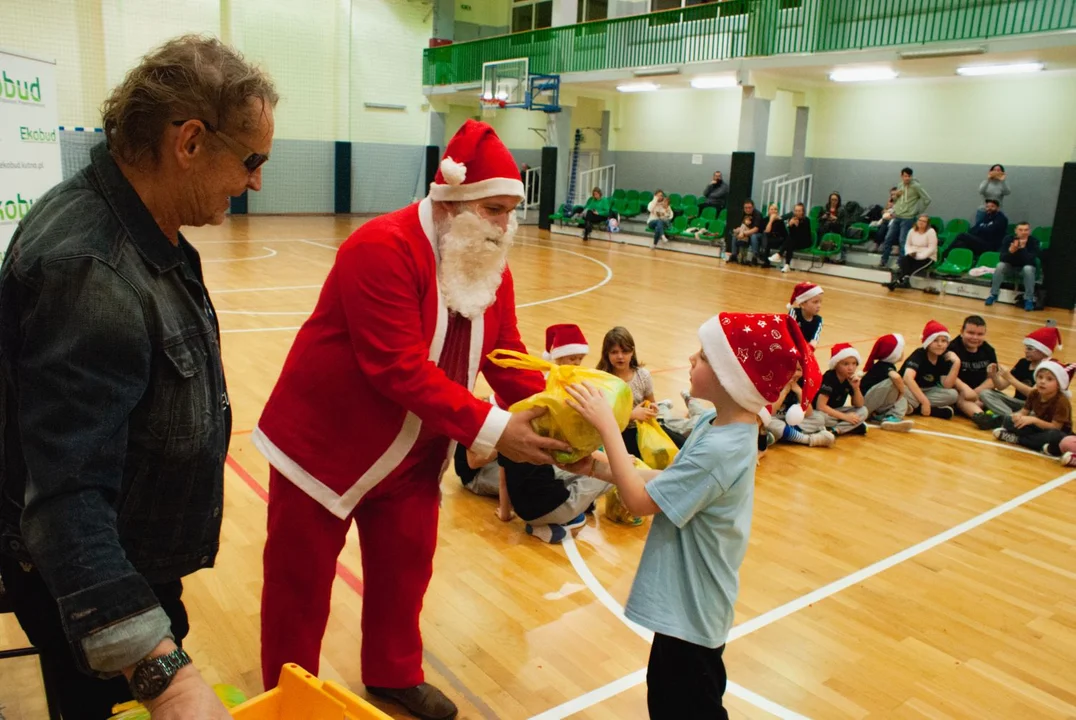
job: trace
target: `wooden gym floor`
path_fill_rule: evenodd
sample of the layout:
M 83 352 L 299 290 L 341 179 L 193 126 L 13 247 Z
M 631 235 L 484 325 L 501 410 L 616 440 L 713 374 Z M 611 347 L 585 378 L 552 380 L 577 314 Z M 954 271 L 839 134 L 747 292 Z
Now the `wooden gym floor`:
M 967 422 L 917 418 L 917 433 L 844 438 L 834 450 L 779 446 L 769 451 L 758 471 L 752 542 L 742 570 L 736 629 L 725 656 L 730 678 L 727 704 L 733 717 L 1065 718 L 1076 714 L 1076 525 L 1076 476 L 1047 459 L 999 443 Z M 499 523 L 492 500 L 472 496 L 450 472 L 443 480 L 444 502 L 436 570 L 423 613 L 427 676 L 457 700 L 463 718 L 646 718 L 644 676 L 649 646 L 620 615 L 648 532 L 593 517 L 573 545 L 549 546 L 524 535 L 522 522 Z M 313 307 L 338 245 L 361 219 L 344 217 L 257 217 L 192 231 L 224 328 L 224 351 L 237 428 L 228 461 L 226 514 L 218 566 L 188 579 L 185 594 L 194 628 L 186 646 L 211 681 L 235 684 L 251 695 L 260 691 L 258 623 L 267 467 L 248 439 L 299 326 Z M 596 363 L 604 331 L 620 324 L 634 332 L 640 357 L 654 374 L 658 398 L 675 398 L 687 385 L 687 356 L 697 348 L 696 327 L 717 310 L 783 312 L 793 284 L 805 274 L 725 267 L 712 259 L 592 241 L 554 239 L 525 227 L 511 256 L 523 339 L 536 354 L 550 322 L 579 322 L 593 347 L 588 364 Z M 853 341 L 864 357 L 878 334 L 901 331 L 913 347 L 926 320 L 936 317 L 956 333 L 965 314 L 986 312 L 989 338 L 1007 365 L 1022 355 L 1021 337 L 1052 316 L 1075 344 L 1073 316 L 1059 310 L 1037 313 L 908 291 L 894 294 L 864 283 L 826 278 L 822 362 L 835 341 Z M 362 583 L 357 540 L 353 537 L 341 559 L 320 674 L 361 691 L 359 656 Z M 4 662 L 0 675 L 0 718 L 30 720 L 45 717 L 36 663 L 32 659 Z M 24 639 L 10 615 L 0 620 L 0 648 L 22 646 Z

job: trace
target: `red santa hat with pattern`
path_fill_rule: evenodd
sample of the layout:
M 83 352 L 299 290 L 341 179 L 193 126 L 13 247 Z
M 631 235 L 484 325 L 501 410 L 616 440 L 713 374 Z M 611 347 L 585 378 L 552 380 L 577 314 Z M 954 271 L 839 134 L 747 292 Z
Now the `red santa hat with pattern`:
M 902 335 L 898 334 L 883 335 L 875 341 L 864 368 L 864 372 L 869 372 L 876 362 L 896 363 L 904 353 L 905 341 Z
M 1076 371 L 1076 364 L 1071 364 L 1064 366 L 1060 363 L 1054 360 L 1044 360 L 1035 369 L 1035 375 L 1045 370 L 1054 375 L 1058 382 L 1060 392 L 1067 397 L 1072 397 L 1069 387 L 1074 374 Z
M 831 357 L 828 364 L 830 370 L 834 369 L 838 363 L 848 358 L 855 358 L 858 364 L 862 364 L 862 359 L 858 351 L 851 345 L 847 343 L 837 343 L 831 347 Z
M 934 320 L 929 320 L 925 326 L 922 335 L 922 346 L 925 350 L 936 338 L 944 336 L 947 340 L 951 339 L 951 335 L 946 327 L 939 322 Z
M 542 358 L 551 361 L 574 355 L 586 355 L 590 350 L 582 330 L 576 324 L 558 324 L 547 327 L 546 331 L 545 350 Z
M 821 286 L 807 282 L 799 282 L 794 288 L 787 308 L 791 309 L 799 307 L 806 301 L 823 293 Z
M 1052 356 L 1053 352 L 1058 349 L 1062 349 L 1060 330 L 1056 327 L 1043 327 L 1029 333 L 1025 338 L 1023 344 L 1041 352 L 1048 357 Z
M 429 193 L 431 199 L 437 201 L 464 202 L 501 195 L 524 197 L 524 186 L 514 158 L 489 124 L 468 119 L 449 142 Z
M 805 406 L 812 402 L 821 384 L 821 374 L 811 348 L 804 338 L 795 320 L 788 315 L 721 313 L 706 321 L 700 328 L 698 334 L 707 359 L 725 390 L 739 406 L 756 414 L 777 400 L 782 390 L 796 372 L 797 365 L 803 366 L 803 402 Z M 789 410 L 786 420 L 791 426 L 803 421 L 805 407 L 795 406 Z

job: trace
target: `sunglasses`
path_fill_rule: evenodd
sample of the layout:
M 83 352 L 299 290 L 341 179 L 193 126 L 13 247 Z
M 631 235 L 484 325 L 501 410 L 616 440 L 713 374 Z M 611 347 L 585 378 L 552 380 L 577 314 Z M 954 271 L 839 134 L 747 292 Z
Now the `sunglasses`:
M 240 158 L 247 171 L 252 174 L 269 160 L 269 155 L 258 153 L 219 130 L 210 123 L 202 119 L 194 118 L 201 122 L 209 133 L 213 134 L 220 138 L 236 156 Z M 180 127 L 190 120 L 173 120 L 172 125 Z

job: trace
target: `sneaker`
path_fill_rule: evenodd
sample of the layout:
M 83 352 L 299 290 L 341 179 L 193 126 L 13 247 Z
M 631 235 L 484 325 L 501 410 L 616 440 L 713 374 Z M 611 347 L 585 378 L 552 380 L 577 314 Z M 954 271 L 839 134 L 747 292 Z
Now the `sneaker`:
M 824 430 L 807 436 L 809 437 L 809 447 L 831 447 L 835 445 L 836 441 L 836 436 L 830 432 Z
M 1050 445 L 1051 444 L 1047 443 L 1042 446 L 1041 450 L 1042 454 L 1052 458 L 1056 458 L 1060 455 L 1056 455 L 1051 452 Z
M 776 264 L 782 262 L 782 257 L 780 253 L 775 253 L 768 258 L 770 263 Z
M 451 720 L 457 717 L 458 711 L 454 703 L 450 700 L 437 688 L 427 683 L 422 683 L 414 687 L 398 689 L 394 688 L 366 687 L 367 692 L 374 696 L 390 700 L 404 707 L 413 715 L 424 720 Z
M 952 407 L 940 407 L 936 408 L 932 408 L 930 416 L 946 420 L 951 420 L 954 416 L 954 411 Z
M 985 301 L 985 306 L 990 306 L 994 304 L 997 300 L 998 296 L 993 294 L 989 294 Z
M 897 432 L 910 432 L 914 424 L 912 421 L 900 419 L 894 416 L 888 416 L 879 424 L 882 430 Z
M 1064 466 L 1076 467 L 1076 453 L 1072 452 L 1065 452 L 1059 459 L 1060 464 Z
M 668 237 L 663 235 L 660 241 L 663 244 L 668 244 L 669 240 L 669 238 Z
M 526 533 L 544 542 L 551 544 L 558 544 L 562 542 L 569 532 L 562 525 L 542 525 L 534 526 L 528 523 L 525 526 Z
M 581 513 L 569 522 L 562 525 L 563 528 L 574 536 L 586 525 L 586 517 L 585 513 Z
M 693 398 L 688 390 L 681 390 L 680 394 L 686 406 L 690 407 L 690 403 Z
M 768 448 L 773 445 L 777 442 L 777 437 L 773 432 L 767 431 L 766 436 L 766 447 Z
M 988 409 L 987 411 L 974 414 L 971 419 L 980 430 L 992 430 L 999 427 L 1003 424 L 1004 418 L 995 414 Z
M 860 435 L 864 436 L 867 435 L 868 427 L 866 423 L 860 423 L 846 433 L 848 435 Z
M 1015 433 L 1002 428 L 998 428 L 993 431 L 994 437 L 998 440 L 1004 442 L 1016 444 L 1018 441 L 1018 437 Z
M 1024 304 L 1024 309 L 1028 312 L 1035 311 L 1035 302 L 1032 300 L 1026 300 Z
M 786 273 L 790 271 L 790 267 L 788 264 L 784 264 L 781 270 L 782 273 Z
M 879 412 L 869 417 L 869 421 L 878 424 L 884 422 L 891 417 L 891 416 L 884 412 Z

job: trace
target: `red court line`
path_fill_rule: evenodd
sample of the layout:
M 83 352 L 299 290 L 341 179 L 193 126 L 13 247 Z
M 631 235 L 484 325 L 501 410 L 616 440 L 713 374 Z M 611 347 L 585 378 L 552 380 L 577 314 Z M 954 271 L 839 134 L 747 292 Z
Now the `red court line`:
M 243 430 L 232 430 L 232 436 L 253 434 L 253 429 L 245 429 Z

